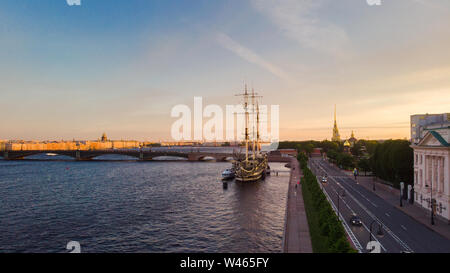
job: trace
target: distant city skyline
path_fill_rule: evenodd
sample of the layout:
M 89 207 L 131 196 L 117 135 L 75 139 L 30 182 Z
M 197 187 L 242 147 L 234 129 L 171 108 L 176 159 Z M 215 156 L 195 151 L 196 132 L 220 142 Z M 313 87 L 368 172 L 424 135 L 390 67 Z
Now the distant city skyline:
M 105 131 L 111 139 L 160 140 L 170 141 L 170 128 L 175 119 L 170 117 L 171 108 L 178 104 L 193 105 L 193 96 L 202 96 L 208 104 L 239 104 L 236 94 L 242 90 L 244 80 L 264 96 L 263 103 L 280 105 L 280 140 L 332 139 L 334 105 L 337 104 L 337 121 L 341 138 L 349 139 L 352 129 L 358 139 L 410 138 L 410 114 L 447 113 L 450 100 L 450 2 L 445 0 L 413 1 L 407 0 L 385 1 L 379 6 L 369 6 L 366 0 L 308 0 L 302 1 L 288 0 L 272 1 L 268 0 L 190 1 L 116 1 L 106 4 L 102 1 L 83 0 L 81 6 L 68 6 L 66 1 L 4 0 L 0 12 L 0 108 L 1 122 L 0 139 L 49 140 L 96 139 Z

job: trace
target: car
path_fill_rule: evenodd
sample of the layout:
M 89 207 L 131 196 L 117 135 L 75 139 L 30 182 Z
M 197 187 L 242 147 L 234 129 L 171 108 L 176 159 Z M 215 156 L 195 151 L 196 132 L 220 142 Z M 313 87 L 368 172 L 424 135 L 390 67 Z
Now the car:
M 322 183 L 327 183 L 327 177 L 323 176 L 321 180 Z
M 353 215 L 350 219 L 349 221 L 352 226 L 362 226 L 362 222 L 360 217 L 356 215 Z

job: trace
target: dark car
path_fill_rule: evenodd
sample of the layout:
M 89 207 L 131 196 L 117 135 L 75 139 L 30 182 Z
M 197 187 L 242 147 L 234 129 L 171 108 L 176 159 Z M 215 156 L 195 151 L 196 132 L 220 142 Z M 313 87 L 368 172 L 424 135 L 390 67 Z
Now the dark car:
M 356 215 L 353 215 L 350 219 L 349 221 L 351 225 L 356 226 L 362 226 L 362 222 L 360 217 Z

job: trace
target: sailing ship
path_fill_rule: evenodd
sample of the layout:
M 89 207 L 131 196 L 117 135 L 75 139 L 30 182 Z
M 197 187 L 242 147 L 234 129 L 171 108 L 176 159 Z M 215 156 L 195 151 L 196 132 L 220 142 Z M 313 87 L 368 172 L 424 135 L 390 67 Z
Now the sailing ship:
M 260 121 L 259 116 L 259 105 L 257 99 L 259 98 L 252 88 L 251 94 L 249 93 L 246 84 L 243 92 L 245 93 L 238 95 L 244 98 L 245 129 L 245 154 L 242 153 L 235 155 L 235 180 L 245 182 L 256 181 L 260 179 L 264 179 L 266 175 L 266 171 L 268 167 L 268 158 L 267 153 L 262 152 L 261 148 L 259 126 Z M 250 139 L 249 127 L 250 123 L 250 112 L 252 115 L 252 139 Z M 249 104 L 251 99 L 251 106 Z

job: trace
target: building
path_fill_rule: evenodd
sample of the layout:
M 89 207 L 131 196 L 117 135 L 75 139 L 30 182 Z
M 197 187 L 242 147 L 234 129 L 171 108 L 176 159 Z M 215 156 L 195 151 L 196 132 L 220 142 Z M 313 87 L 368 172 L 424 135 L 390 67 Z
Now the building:
M 354 131 L 352 130 L 351 136 L 348 140 L 349 144 L 350 142 L 351 147 L 353 147 L 357 141 L 356 137 L 355 139 Z
M 347 140 L 345 140 L 343 144 L 345 154 L 346 153 L 351 153 L 351 145 L 349 141 Z
M 450 126 L 439 127 L 435 125 L 431 126 L 427 126 L 421 125 L 420 121 L 427 120 L 418 118 L 419 121 L 414 128 L 421 126 L 423 128 L 416 132 L 417 136 L 424 136 L 418 138 L 418 142 L 411 145 L 414 151 L 414 179 L 415 203 L 429 210 L 434 209 L 434 214 L 442 217 L 450 221 L 450 130 Z M 411 117 L 412 122 L 414 117 L 419 115 Z M 416 122 L 416 117 L 413 121 Z
M 284 157 L 292 156 L 293 157 L 297 157 L 298 154 L 297 149 L 277 149 L 279 150 L 269 152 L 272 155 L 276 155 Z
M 338 131 L 336 116 L 336 106 L 335 104 L 334 117 L 334 123 L 333 132 L 331 140 L 334 141 L 338 141 L 339 143 L 341 139 L 340 138 L 339 129 Z
M 313 151 L 311 153 L 311 157 L 322 157 L 322 148 L 313 148 Z
M 76 150 L 95 150 L 118 149 L 134 149 L 139 148 L 142 146 L 141 142 L 132 140 L 111 140 L 107 139 L 106 134 L 102 134 L 101 140 L 93 141 L 45 141 L 41 142 L 37 141 L 10 141 L 0 144 L 0 149 L 8 151 L 47 151 Z
M 427 128 L 438 128 L 443 127 L 446 125 L 450 125 L 450 113 L 445 113 L 441 114 L 419 114 L 410 116 L 411 122 L 410 124 L 411 128 L 411 142 L 415 144 L 419 143 L 420 140 L 425 136 Z
M 107 142 L 108 140 L 107 135 L 106 137 L 106 133 L 103 133 L 101 138 L 101 142 Z

